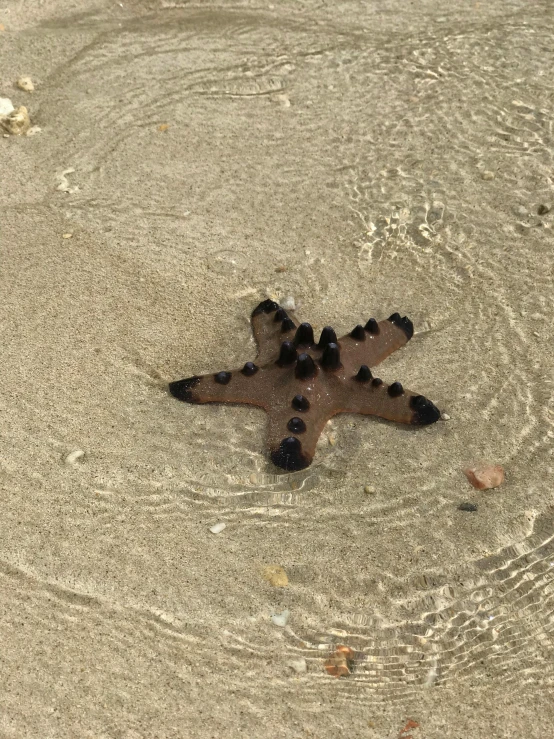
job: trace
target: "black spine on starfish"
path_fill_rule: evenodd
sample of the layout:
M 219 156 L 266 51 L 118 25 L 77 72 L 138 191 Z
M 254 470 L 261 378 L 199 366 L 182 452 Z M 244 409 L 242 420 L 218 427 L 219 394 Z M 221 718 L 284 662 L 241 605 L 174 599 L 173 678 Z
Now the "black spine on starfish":
M 259 369 L 255 364 L 251 362 L 247 362 L 244 366 L 241 371 L 245 376 L 251 376 L 255 374 L 258 370 Z
M 317 367 L 313 359 L 310 355 L 306 353 L 301 353 L 298 357 L 295 374 L 298 379 L 306 379 L 313 376 L 317 372 Z
M 355 378 L 358 382 L 368 382 L 372 377 L 372 373 L 367 365 L 361 365 L 359 370 Z
M 278 365 L 283 366 L 291 364 L 295 362 L 297 358 L 297 352 L 295 347 L 293 343 L 289 341 L 283 341 L 280 348 L 280 353 L 277 362 Z
M 231 379 L 231 373 L 226 371 L 222 371 L 214 375 L 214 377 L 215 381 L 219 384 L 224 385 L 228 384 Z
M 276 322 L 282 321 L 288 317 L 288 315 L 284 309 L 283 308 L 279 308 L 276 312 L 273 320 Z
M 337 343 L 329 343 L 324 350 L 320 361 L 322 367 L 326 370 L 335 370 L 341 367 L 340 351 Z
M 330 343 L 337 343 L 338 341 L 336 333 L 333 328 L 329 326 L 325 326 L 322 330 L 319 341 L 317 345 L 319 349 L 323 349 Z
M 283 319 L 281 327 L 281 332 L 284 333 L 288 332 L 295 328 L 295 324 L 291 318 L 287 316 L 287 317 Z
M 312 345 L 314 342 L 314 335 L 312 326 L 306 322 L 299 325 L 294 338 L 294 343 L 296 346 L 301 345 Z
M 306 432 L 306 425 L 302 418 L 296 417 L 292 417 L 287 424 L 287 429 L 293 433 L 297 434 Z
M 404 394 L 404 390 L 402 384 L 399 382 L 395 382 L 389 386 L 388 391 L 389 396 L 394 397 L 398 397 Z
M 414 332 L 413 322 L 405 316 L 401 317 L 399 313 L 395 312 L 387 319 L 396 326 L 404 331 L 409 341 L 412 337 Z
M 305 411 L 309 410 L 310 406 L 309 400 L 305 396 L 298 394 L 294 396 L 291 404 L 294 409 L 298 411 Z
M 365 329 L 368 333 L 376 335 L 380 333 L 380 331 L 378 323 L 375 318 L 370 318 L 367 322 L 365 326 Z
M 350 336 L 356 340 L 361 341 L 365 340 L 366 337 L 364 327 L 359 324 L 350 332 Z

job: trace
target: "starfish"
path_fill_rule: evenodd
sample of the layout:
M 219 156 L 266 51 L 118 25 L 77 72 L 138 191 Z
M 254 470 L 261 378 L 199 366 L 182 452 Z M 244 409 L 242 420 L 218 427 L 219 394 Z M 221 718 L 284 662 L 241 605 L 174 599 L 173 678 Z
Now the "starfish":
M 309 466 L 313 459 L 317 441 L 327 421 L 337 413 L 361 413 L 416 426 L 432 424 L 440 418 L 440 411 L 426 398 L 403 388 L 399 382 L 387 385 L 369 370 L 412 339 L 413 323 L 397 312 L 381 322 L 371 317 L 364 326 L 358 325 L 348 334 L 338 339 L 332 327 L 325 326 L 316 344 L 310 323 L 296 324 L 276 302 L 266 299 L 254 309 L 251 318 L 253 333 L 258 345 L 257 363 L 247 362 L 241 369 L 191 377 L 169 383 L 169 390 L 176 399 L 190 403 L 219 403 L 250 404 L 263 408 L 269 415 L 268 443 L 272 462 L 286 471 L 300 470 Z

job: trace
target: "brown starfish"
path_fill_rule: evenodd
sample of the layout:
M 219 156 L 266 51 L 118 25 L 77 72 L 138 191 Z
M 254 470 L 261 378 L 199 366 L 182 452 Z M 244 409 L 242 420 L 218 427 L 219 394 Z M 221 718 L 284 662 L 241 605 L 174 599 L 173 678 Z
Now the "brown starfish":
M 298 326 L 276 302 L 266 299 L 252 313 L 252 329 L 259 348 L 256 364 L 248 361 L 241 370 L 192 377 L 170 383 L 169 390 L 176 399 L 192 403 L 220 402 L 256 405 L 266 410 L 269 416 L 268 444 L 274 464 L 286 470 L 299 470 L 311 465 L 318 439 L 327 421 L 337 413 L 345 412 L 367 414 L 406 424 L 425 425 L 436 422 L 441 413 L 427 398 L 404 389 L 398 381 L 388 386 L 372 374 L 369 368 L 378 364 L 408 341 L 413 336 L 413 323 L 407 318 L 395 313 L 386 320 L 378 322 L 372 317 L 365 326 L 359 325 L 339 340 L 330 326 L 324 328 L 316 345 L 311 324 L 303 323 Z

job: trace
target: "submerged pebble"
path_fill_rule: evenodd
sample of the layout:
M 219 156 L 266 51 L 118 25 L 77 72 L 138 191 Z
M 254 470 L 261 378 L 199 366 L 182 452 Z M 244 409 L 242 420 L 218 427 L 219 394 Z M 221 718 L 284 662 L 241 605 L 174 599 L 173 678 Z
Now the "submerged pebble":
M 70 465 L 74 465 L 81 459 L 85 456 L 85 452 L 80 449 L 76 449 L 71 452 L 64 457 L 65 464 Z
M 547 204 L 540 204 L 537 209 L 537 212 L 539 216 L 545 215 L 549 213 L 551 209 L 551 205 Z
M 24 91 L 31 92 L 35 90 L 34 84 L 29 76 L 22 76 L 17 79 L 16 84 L 18 88 Z
M 334 653 L 325 661 L 324 666 L 328 674 L 337 677 L 348 677 L 352 672 L 354 665 L 355 652 L 351 648 L 344 645 L 338 645 Z
M 290 616 L 290 611 L 287 609 L 280 613 L 273 613 L 271 616 L 272 623 L 277 626 L 284 628 L 286 625 Z
M 475 512 L 478 510 L 478 506 L 476 504 L 469 502 L 463 502 L 458 506 L 458 510 L 462 511 L 471 512 Z
M 289 660 L 288 665 L 292 670 L 298 674 L 307 673 L 307 663 L 305 658 L 300 658 L 293 660 Z
M 502 466 L 487 463 L 483 463 L 472 467 L 464 469 L 464 473 L 471 485 L 477 489 L 482 490 L 495 488 L 501 485 L 504 481 L 504 471 Z
M 20 135 L 25 134 L 30 127 L 30 120 L 27 108 L 24 106 L 20 106 L 7 115 L 0 116 L 0 126 L 8 135 Z
M 278 565 L 266 565 L 263 570 L 263 578 L 275 587 L 285 587 L 289 585 L 288 577 L 283 567 Z

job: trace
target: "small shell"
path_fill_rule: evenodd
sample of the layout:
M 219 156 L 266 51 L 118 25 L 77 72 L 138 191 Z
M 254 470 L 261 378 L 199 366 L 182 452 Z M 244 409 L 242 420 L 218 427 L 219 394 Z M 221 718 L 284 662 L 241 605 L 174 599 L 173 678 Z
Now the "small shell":
M 226 527 L 226 525 L 223 521 L 214 525 L 209 528 L 209 531 L 214 534 L 218 534 L 222 532 Z
M 495 465 L 486 463 L 482 463 L 473 467 L 464 469 L 465 475 L 472 486 L 480 490 L 496 488 L 501 485 L 504 481 L 505 476 L 503 467 L 499 465 Z

